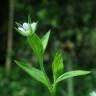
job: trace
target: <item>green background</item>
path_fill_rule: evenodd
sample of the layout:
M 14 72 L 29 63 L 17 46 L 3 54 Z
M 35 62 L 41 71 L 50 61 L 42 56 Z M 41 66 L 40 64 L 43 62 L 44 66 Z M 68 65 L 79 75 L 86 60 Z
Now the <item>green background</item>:
M 84 76 L 80 77 L 77 77 L 73 79 L 67 80 L 61 83 L 60 84 L 57 89 L 57 96 L 88 96 L 89 92 L 96 89 L 96 13 L 95 8 L 96 10 L 96 0 L 5 0 L 1 0 L 0 3 L 0 36 L 0 96 L 49 96 L 48 90 L 40 83 L 36 81 L 29 76 L 13 62 L 13 60 L 18 59 L 20 59 L 31 64 L 36 67 L 39 67 L 38 63 L 36 62 L 36 58 L 33 53 L 29 46 L 27 46 L 27 42 L 26 42 L 25 38 L 21 37 L 14 29 L 15 26 L 16 28 L 15 22 L 18 22 L 22 24 L 22 23 L 27 22 L 28 15 L 30 15 L 33 22 L 34 21 L 38 21 L 38 27 L 36 32 L 39 36 L 43 36 L 50 28 L 51 30 L 51 34 L 46 52 L 44 61 L 48 76 L 52 79 L 52 77 L 51 64 L 56 50 L 61 50 L 64 56 L 65 71 L 78 69 L 89 70 L 93 72 L 89 75 Z M 12 47 L 9 48 L 11 50 L 8 55 L 8 44 L 11 45 L 8 42 L 12 42 Z M 6 63 L 9 56 L 9 58 L 11 57 L 9 65 Z M 12 36 L 10 36 L 10 33 L 12 33 Z M 10 40 L 11 37 L 11 41 Z

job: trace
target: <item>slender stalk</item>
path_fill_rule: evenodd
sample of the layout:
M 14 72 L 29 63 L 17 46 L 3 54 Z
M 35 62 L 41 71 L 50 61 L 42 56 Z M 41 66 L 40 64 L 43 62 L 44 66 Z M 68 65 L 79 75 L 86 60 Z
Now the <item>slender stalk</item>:
M 54 83 L 51 91 L 50 90 L 51 96 L 55 96 L 56 90 L 56 83 Z
M 55 82 L 54 81 L 52 88 L 52 96 L 55 96 L 56 91 L 56 87 L 57 83 Z
M 55 95 L 54 91 L 50 93 L 52 95 L 50 96 L 55 96 Z
M 48 88 L 51 93 L 52 87 L 50 81 L 46 73 L 43 62 L 43 58 L 42 56 L 39 60 L 41 71 L 42 69 L 43 74 L 44 74 L 48 84 Z
M 69 96 L 74 96 L 74 78 L 69 78 L 67 83 L 68 95 Z M 71 57 L 70 56 L 68 62 L 67 66 L 67 70 L 70 71 L 73 69 L 72 66 L 73 68 L 72 63 Z
M 45 70 L 42 57 L 41 57 L 39 61 L 40 63 L 40 67 L 43 72 L 43 73 L 47 75 L 45 71 Z

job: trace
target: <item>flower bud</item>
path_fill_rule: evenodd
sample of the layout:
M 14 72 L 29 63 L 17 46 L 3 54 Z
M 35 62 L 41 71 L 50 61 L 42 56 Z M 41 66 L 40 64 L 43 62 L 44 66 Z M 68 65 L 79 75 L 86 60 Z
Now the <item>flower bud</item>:
M 22 24 L 24 25 L 18 24 L 18 28 L 15 29 L 22 35 L 25 36 L 31 36 L 36 30 L 37 24 L 38 23 L 34 22 L 30 24 L 25 22 L 25 23 Z

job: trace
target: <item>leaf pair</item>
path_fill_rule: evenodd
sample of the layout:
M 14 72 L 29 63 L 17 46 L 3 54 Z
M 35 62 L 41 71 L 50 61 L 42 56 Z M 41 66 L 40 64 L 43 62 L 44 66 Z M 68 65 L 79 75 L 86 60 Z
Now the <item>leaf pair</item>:
M 63 63 L 63 59 L 62 55 L 58 52 L 57 52 L 54 58 L 52 65 L 52 69 L 53 73 L 54 81 L 55 84 L 59 83 L 59 82 L 64 80 L 70 78 L 77 76 L 89 74 L 91 72 L 87 71 L 79 70 L 71 71 L 64 73 L 63 72 L 64 67 Z
M 83 75 L 89 74 L 91 72 L 87 71 L 79 70 L 67 72 L 63 74 L 62 75 L 63 67 L 62 63 L 63 65 L 63 63 L 61 54 L 57 53 L 56 54 L 56 55 L 54 59 L 52 67 L 53 69 L 52 68 L 54 77 L 55 80 L 53 85 L 59 83 L 59 82 L 72 77 Z M 43 72 L 42 71 L 37 69 L 33 67 L 27 66 L 29 65 L 19 61 L 15 61 L 15 63 L 27 73 L 33 78 L 45 85 L 50 91 L 50 89 L 48 83 Z M 57 63 L 55 62 L 57 61 Z M 56 64 L 59 63 L 58 64 L 58 65 Z M 54 66 L 56 65 L 58 66 Z
M 30 46 L 33 50 L 34 53 L 39 57 L 43 56 L 43 54 L 45 50 L 48 43 L 49 38 L 50 34 L 50 31 L 48 31 L 42 38 L 41 40 L 35 33 L 31 36 L 28 37 L 27 40 Z

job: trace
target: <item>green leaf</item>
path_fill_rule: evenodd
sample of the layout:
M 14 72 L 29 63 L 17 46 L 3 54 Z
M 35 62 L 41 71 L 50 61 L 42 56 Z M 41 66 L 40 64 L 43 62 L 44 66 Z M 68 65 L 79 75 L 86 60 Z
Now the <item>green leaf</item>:
M 34 52 L 36 56 L 41 57 L 43 56 L 43 48 L 42 43 L 38 36 L 34 33 L 33 35 L 27 38 L 27 40 L 29 44 L 33 50 L 33 52 Z
M 45 50 L 48 43 L 49 38 L 50 34 L 50 30 L 42 37 L 41 41 L 42 39 L 43 50 Z
M 56 82 L 59 82 L 63 80 L 77 76 L 79 76 L 86 75 L 90 73 L 90 71 L 77 70 L 76 71 L 72 71 L 64 73 L 64 74 L 59 77 L 58 77 Z
M 62 74 L 64 66 L 63 65 L 63 60 L 62 55 L 58 52 L 57 52 L 54 58 L 52 65 L 52 68 L 54 80 L 55 82 L 57 78 Z
M 16 64 L 26 72 L 33 78 L 47 86 L 48 86 L 48 84 L 44 75 L 43 72 L 35 68 L 29 66 L 29 65 L 19 61 L 15 61 Z

